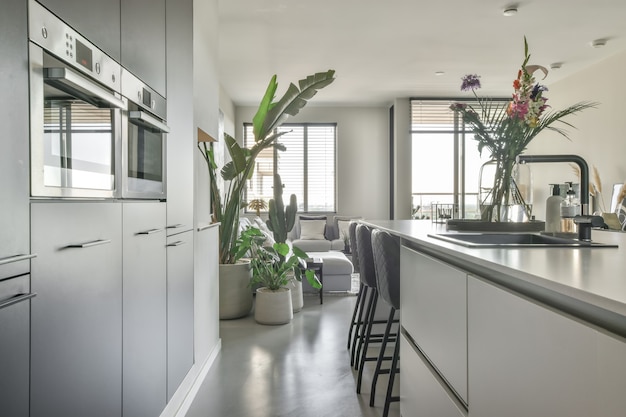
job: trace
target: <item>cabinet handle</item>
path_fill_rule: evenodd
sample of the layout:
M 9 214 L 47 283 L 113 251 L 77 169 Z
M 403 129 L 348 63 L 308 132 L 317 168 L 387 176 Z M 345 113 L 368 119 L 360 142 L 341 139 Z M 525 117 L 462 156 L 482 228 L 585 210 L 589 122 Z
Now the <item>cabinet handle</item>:
M 198 227 L 197 231 L 200 232 L 201 232 L 210 228 L 216 227 L 220 225 L 220 223 L 218 222 L 216 223 L 212 223 L 202 226 Z
M 31 259 L 37 256 L 36 254 L 21 254 L 23 255 L 18 255 L 0 259 L 0 265 L 2 265 L 15 262 Z
M 163 231 L 163 229 L 152 229 L 144 231 L 138 232 L 137 231 L 136 235 L 149 235 Z
M 0 303 L 0 309 L 25 301 L 32 298 L 36 296 L 36 293 L 29 293 L 27 294 L 18 294 L 13 297 L 10 298 L 1 302 Z
M 183 224 L 179 224 L 181 223 L 178 224 L 170 225 L 165 228 L 170 229 L 180 228 L 186 226 Z
M 180 246 L 186 244 L 186 242 L 182 241 L 177 241 L 166 245 L 167 247 L 171 247 Z
M 73 244 L 65 246 L 64 248 L 87 248 L 102 245 L 111 243 L 111 239 L 106 239 L 104 240 L 98 240 L 84 243 L 80 244 Z

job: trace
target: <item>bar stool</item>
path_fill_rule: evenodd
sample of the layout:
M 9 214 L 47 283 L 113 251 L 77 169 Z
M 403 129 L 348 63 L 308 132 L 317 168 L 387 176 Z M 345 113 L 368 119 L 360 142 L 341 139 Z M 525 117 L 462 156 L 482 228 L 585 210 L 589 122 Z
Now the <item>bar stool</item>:
M 374 324 L 385 324 L 387 320 L 376 320 L 375 315 L 377 307 L 378 295 L 374 262 L 371 241 L 372 228 L 363 224 L 359 224 L 356 229 L 357 247 L 359 262 L 359 266 L 361 281 L 364 285 L 364 291 L 366 287 L 370 295 L 363 303 L 367 305 L 360 329 L 360 333 L 355 339 L 357 343 L 355 358 L 355 368 L 358 369 L 357 387 L 356 391 L 360 394 L 362 378 L 365 362 L 377 360 L 377 356 L 368 357 L 367 352 L 371 343 L 378 343 L 382 342 L 383 334 L 373 334 L 372 329 Z
M 358 333 L 362 321 L 362 312 L 360 317 L 358 312 L 363 309 L 362 305 L 365 298 L 364 293 L 366 290 L 362 281 L 360 281 L 358 294 L 350 324 L 349 332 L 348 334 L 347 349 L 350 349 L 353 338 L 353 331 L 355 338 Z M 359 273 L 359 261 L 357 249 L 356 232 L 356 228 L 358 224 L 356 221 L 351 221 L 349 225 L 349 233 L 353 267 L 355 273 Z M 353 360 L 350 366 L 354 365 Z
M 390 374 L 389 378 L 383 413 L 383 417 L 388 416 L 390 402 L 399 401 L 399 397 L 392 396 L 395 375 L 399 372 L 398 364 L 399 352 L 399 323 L 396 334 L 392 362 L 389 369 L 382 369 L 382 362 L 386 359 L 384 355 L 387 344 L 390 340 L 392 324 L 400 322 L 395 318 L 395 314 L 400 308 L 400 242 L 398 238 L 382 230 L 373 230 L 371 239 L 373 255 L 376 273 L 378 296 L 391 307 L 376 366 L 373 377 L 370 398 L 370 406 L 374 406 L 375 394 L 378 375 L 383 374 Z

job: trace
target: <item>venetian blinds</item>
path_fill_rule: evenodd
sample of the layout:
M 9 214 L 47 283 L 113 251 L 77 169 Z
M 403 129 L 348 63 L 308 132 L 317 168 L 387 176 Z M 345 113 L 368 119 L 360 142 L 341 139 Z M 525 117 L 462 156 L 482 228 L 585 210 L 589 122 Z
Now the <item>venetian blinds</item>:
M 310 212 L 334 212 L 336 204 L 335 192 L 336 188 L 336 124 L 284 124 L 278 128 L 278 132 L 287 132 L 277 140 L 286 147 L 286 151 L 277 151 L 267 150 L 257 158 L 256 168 L 247 190 L 247 201 L 258 197 L 266 201 L 273 197 L 273 174 L 275 170 L 280 175 L 283 185 L 283 198 L 287 205 L 291 194 L 295 194 L 297 198 L 299 211 Z M 247 147 L 253 147 L 254 141 L 251 125 L 245 124 L 245 142 Z

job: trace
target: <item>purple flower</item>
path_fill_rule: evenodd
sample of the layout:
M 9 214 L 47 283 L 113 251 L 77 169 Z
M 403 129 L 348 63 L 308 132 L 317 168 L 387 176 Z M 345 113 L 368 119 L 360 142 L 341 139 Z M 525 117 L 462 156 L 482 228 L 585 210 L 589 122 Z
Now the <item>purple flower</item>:
M 475 74 L 469 74 L 465 76 L 462 79 L 461 91 L 464 91 L 473 90 L 481 88 L 480 80 L 480 76 L 479 76 Z
M 530 95 L 530 98 L 533 100 L 541 93 L 545 91 L 548 91 L 548 88 L 545 86 L 538 84 L 536 84 L 533 88 L 533 89 Z

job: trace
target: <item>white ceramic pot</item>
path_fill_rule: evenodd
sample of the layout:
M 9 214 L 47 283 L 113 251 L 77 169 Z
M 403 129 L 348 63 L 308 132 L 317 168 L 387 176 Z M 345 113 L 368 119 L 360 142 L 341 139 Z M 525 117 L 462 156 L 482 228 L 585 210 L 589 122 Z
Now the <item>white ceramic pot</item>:
M 256 290 L 255 319 L 260 324 L 276 325 L 289 323 L 293 317 L 293 311 L 291 295 L 291 290 L 288 288 L 280 288 L 279 290 L 273 291 L 265 287 Z
M 302 282 L 292 277 L 289 282 L 288 286 L 291 291 L 291 295 L 293 311 L 295 313 L 299 312 L 303 307 L 303 299 Z
M 252 272 L 251 265 L 249 260 L 242 260 L 235 264 L 219 264 L 219 319 L 234 319 L 244 317 L 250 313 L 253 303 L 253 294 L 249 284 L 252 277 Z

